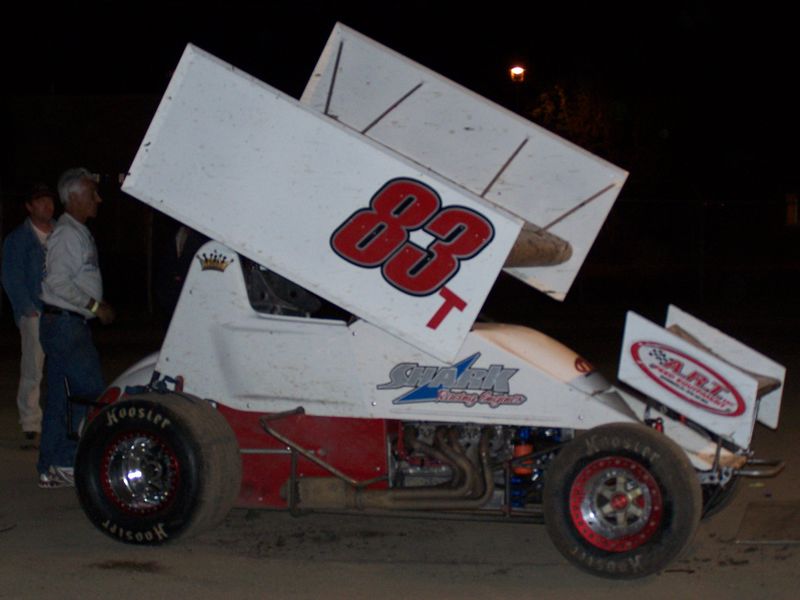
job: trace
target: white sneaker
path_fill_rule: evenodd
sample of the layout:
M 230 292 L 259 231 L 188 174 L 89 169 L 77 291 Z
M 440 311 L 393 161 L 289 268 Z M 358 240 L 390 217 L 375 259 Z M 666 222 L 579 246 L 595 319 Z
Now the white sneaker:
M 50 472 L 56 475 L 64 482 L 66 487 L 74 487 L 74 469 L 70 467 L 66 467 L 50 466 Z
M 51 489 L 69 487 L 74 487 L 74 471 L 72 468 L 51 466 L 47 473 L 40 474 L 38 486 L 44 489 Z
M 67 483 L 57 476 L 50 473 L 43 473 L 39 475 L 39 479 L 38 486 L 44 489 L 51 489 L 67 487 Z

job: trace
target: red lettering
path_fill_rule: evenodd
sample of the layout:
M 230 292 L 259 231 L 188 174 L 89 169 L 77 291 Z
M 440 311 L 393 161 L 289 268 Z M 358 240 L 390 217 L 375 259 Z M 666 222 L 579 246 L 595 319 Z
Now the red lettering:
M 334 250 L 347 260 L 360 266 L 369 268 L 382 265 L 408 241 L 408 232 L 420 228 L 439 210 L 441 203 L 439 197 L 433 189 L 421 183 L 412 180 L 398 179 L 387 183 L 372 199 L 368 208 L 357 211 L 339 227 L 332 237 L 331 244 Z
M 719 383 L 717 383 L 707 392 L 710 394 L 714 396 L 718 396 L 722 391 L 726 391 L 726 387 Z
M 463 207 L 449 207 L 439 211 L 423 229 L 438 239 L 424 249 L 410 242 L 406 243 L 383 267 L 383 274 L 387 281 L 402 291 L 414 295 L 428 295 L 436 291 L 456 274 L 462 260 L 466 260 L 478 254 L 493 238 L 493 227 L 483 216 Z
M 696 371 L 693 371 L 686 379 L 688 382 L 693 383 L 698 387 L 702 388 L 708 382 L 708 378 Z
M 427 327 L 435 330 L 447 316 L 454 307 L 459 311 L 463 311 L 467 304 L 466 302 L 446 287 L 443 287 L 438 294 L 444 298 L 444 302 L 427 324 Z
M 336 229 L 330 240 L 331 247 L 342 258 L 362 268 L 380 268 L 383 276 L 390 285 L 409 295 L 428 296 L 440 290 L 456 275 L 462 262 L 479 254 L 493 239 L 494 231 L 492 223 L 480 213 L 466 207 L 450 206 L 442 209 L 440 197 L 434 189 L 423 183 L 411 179 L 399 178 L 386 183 L 371 199 L 369 207 L 358 210 Z M 410 240 L 410 233 L 421 229 L 435 239 L 426 247 L 421 247 Z

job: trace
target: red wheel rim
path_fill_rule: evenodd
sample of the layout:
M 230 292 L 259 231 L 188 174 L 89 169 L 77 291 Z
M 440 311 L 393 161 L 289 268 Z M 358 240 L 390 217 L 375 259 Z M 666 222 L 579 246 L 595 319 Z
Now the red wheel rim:
M 663 502 L 660 488 L 651 473 L 637 461 L 622 456 L 609 456 L 592 461 L 580 470 L 570 489 L 569 498 L 569 508 L 572 521 L 582 538 L 597 548 L 611 552 L 626 552 L 634 549 L 649 541 L 658 530 L 663 520 Z
M 147 432 L 126 432 L 115 437 L 106 447 L 103 457 L 101 475 L 101 481 L 104 492 L 116 507 L 129 514 L 143 515 L 157 512 L 166 508 L 174 501 L 180 481 L 179 462 L 171 446 L 158 436 Z

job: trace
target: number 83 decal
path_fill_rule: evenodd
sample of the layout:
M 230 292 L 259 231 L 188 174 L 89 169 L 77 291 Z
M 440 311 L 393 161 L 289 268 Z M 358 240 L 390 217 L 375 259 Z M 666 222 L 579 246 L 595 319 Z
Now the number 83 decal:
M 438 193 L 427 184 L 408 178 L 397 178 L 386 183 L 371 199 L 369 207 L 356 211 L 338 227 L 331 237 L 331 247 L 339 256 L 355 265 L 366 268 L 380 268 L 384 279 L 391 285 L 404 293 L 416 296 L 425 296 L 435 293 L 457 274 L 461 262 L 477 255 L 490 243 L 494 235 L 493 225 L 487 218 L 475 211 L 461 206 L 442 207 Z M 409 240 L 410 232 L 421 229 L 435 238 L 425 249 Z

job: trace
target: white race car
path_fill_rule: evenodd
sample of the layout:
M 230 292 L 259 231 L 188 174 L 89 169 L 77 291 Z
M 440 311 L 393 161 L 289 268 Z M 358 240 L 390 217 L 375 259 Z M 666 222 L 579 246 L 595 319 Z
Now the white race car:
M 337 25 L 300 103 L 190 45 L 184 54 L 122 189 L 214 239 L 196 254 L 162 348 L 121 375 L 100 398 L 81 434 L 75 480 L 82 506 L 92 522 L 110 536 L 129 543 L 158 544 L 214 526 L 235 506 L 359 512 L 453 512 L 474 517 L 543 520 L 563 556 L 588 572 L 611 577 L 639 577 L 663 569 L 688 545 L 703 514 L 722 507 L 740 475 L 774 475 L 781 464 L 755 461 L 748 449 L 756 421 L 777 427 L 784 368 L 673 307 L 665 329 L 629 314 L 619 377 L 635 389 L 615 387 L 580 356 L 543 333 L 519 326 L 475 321 L 500 268 L 560 300 L 566 294 L 627 174 L 345 27 Z M 318 297 L 347 310 L 350 319 L 317 318 Z

